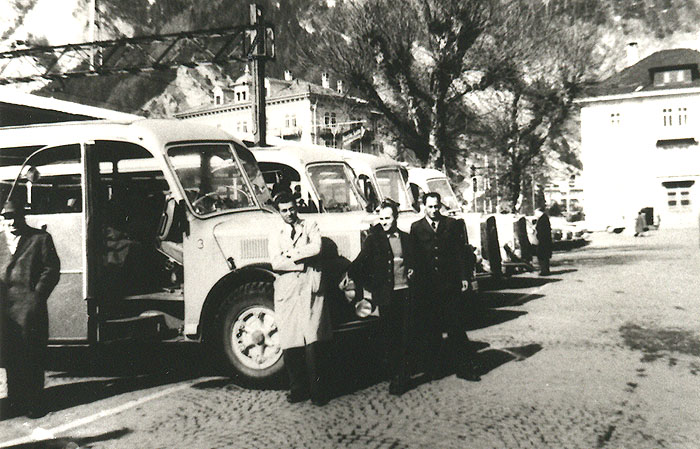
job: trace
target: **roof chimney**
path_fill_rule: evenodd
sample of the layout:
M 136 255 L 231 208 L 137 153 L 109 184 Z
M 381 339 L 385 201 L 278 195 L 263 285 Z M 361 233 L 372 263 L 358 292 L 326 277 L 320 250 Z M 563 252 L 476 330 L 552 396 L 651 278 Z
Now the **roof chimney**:
M 284 79 L 287 81 L 291 81 L 293 80 L 293 76 L 291 71 L 289 70 L 285 70 L 284 73 Z
M 337 80 L 337 92 L 341 94 L 344 93 L 344 84 L 342 80 Z
M 639 51 L 637 42 L 629 42 L 626 47 L 627 61 L 626 65 L 627 67 L 631 66 L 635 64 L 639 61 Z
M 330 76 L 328 72 L 324 72 L 321 74 L 322 82 L 322 87 L 326 88 L 330 88 Z

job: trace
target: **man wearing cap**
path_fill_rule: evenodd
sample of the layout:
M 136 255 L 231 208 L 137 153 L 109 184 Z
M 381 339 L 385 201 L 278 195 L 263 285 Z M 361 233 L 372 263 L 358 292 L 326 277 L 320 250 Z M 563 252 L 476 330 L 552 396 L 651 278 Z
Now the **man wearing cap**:
M 424 197 L 425 217 L 413 223 L 411 227 L 411 234 L 415 241 L 423 288 L 423 309 L 426 317 L 427 369 L 429 375 L 434 378 L 440 375 L 439 356 L 443 330 L 447 332 L 448 344 L 455 359 L 457 376 L 466 380 L 475 381 L 480 380 L 475 360 L 476 354 L 469 342 L 464 328 L 465 312 L 463 295 L 467 293 L 474 261 L 473 256 L 469 251 L 466 238 L 466 228 L 463 221 L 441 215 L 442 204 L 440 195 L 436 192 L 429 192 Z
M 291 193 L 283 192 L 275 197 L 275 204 L 283 221 L 278 229 L 272 232 L 269 241 L 269 251 L 272 267 L 278 275 L 274 283 L 274 309 L 284 361 L 289 376 L 290 390 L 286 400 L 291 403 L 300 402 L 310 398 L 315 405 L 324 406 L 328 400 L 326 388 L 325 352 L 322 346 L 325 341 L 330 340 L 332 333 L 329 311 L 325 305 L 318 259 L 322 245 L 321 234 L 316 223 L 298 218 L 296 203 Z
M 15 195 L 9 199 L 1 213 L 4 220 L 4 237 L 0 237 L 0 321 L 2 335 L 0 346 L 0 360 L 6 369 L 7 379 L 7 415 L 25 415 L 34 419 L 43 415 L 44 362 L 48 336 L 48 322 L 47 299 L 59 280 L 60 264 L 51 236 L 45 231 L 29 227 L 25 221 L 24 201 Z
M 348 275 L 354 280 L 371 291 L 373 304 L 378 306 L 382 322 L 385 351 L 388 357 L 390 378 L 389 393 L 400 397 L 409 387 L 411 347 L 415 336 L 414 326 L 415 302 L 414 276 L 415 264 L 415 247 L 411 236 L 397 228 L 398 204 L 388 199 L 379 206 L 379 224 L 373 226 L 364 242 L 360 253 L 348 268 Z

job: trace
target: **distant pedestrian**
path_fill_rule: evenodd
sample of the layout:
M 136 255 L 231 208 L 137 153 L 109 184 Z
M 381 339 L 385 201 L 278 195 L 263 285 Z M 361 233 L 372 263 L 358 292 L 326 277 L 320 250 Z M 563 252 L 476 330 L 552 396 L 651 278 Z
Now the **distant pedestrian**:
M 1 213 L 4 219 L 5 237 L 0 239 L 0 329 L 2 336 L 0 343 L 0 366 L 5 366 L 7 378 L 7 403 L 2 417 L 25 415 L 31 418 L 38 418 L 45 414 L 43 398 L 44 380 L 44 368 L 48 336 L 48 320 L 47 299 L 58 282 L 60 274 L 60 262 L 51 237 L 47 232 L 28 226 L 25 220 L 25 201 L 17 196 L 13 196 L 6 203 Z
M 635 230 L 634 237 L 642 237 L 647 228 L 646 216 L 641 209 L 638 213 L 635 224 Z
M 278 274 L 274 284 L 274 308 L 285 365 L 289 376 L 290 390 L 286 400 L 291 403 L 300 402 L 310 398 L 315 405 L 325 405 L 328 400 L 326 385 L 325 353 L 322 343 L 332 338 L 330 316 L 325 304 L 321 283 L 321 276 L 319 256 L 321 249 L 321 235 L 316 223 L 298 218 L 296 202 L 290 193 L 282 192 L 274 200 L 284 224 L 279 229 L 273 232 L 269 241 L 269 252 L 271 256 L 272 267 Z
M 414 321 L 415 317 L 415 246 L 411 236 L 397 228 L 398 204 L 390 200 L 382 202 L 379 208 L 379 224 L 372 227 L 362 246 L 361 252 L 348 268 L 348 274 L 355 282 L 368 289 L 372 295 L 372 303 L 378 306 L 382 323 L 385 352 L 388 356 L 390 380 L 389 393 L 395 395 L 401 395 L 409 388 L 410 364 L 415 333 Z
M 440 215 L 442 205 L 440 195 L 434 191 L 424 195 L 425 217 L 411 225 L 411 235 L 416 243 L 419 272 L 422 285 L 423 311 L 419 315 L 427 321 L 427 369 L 432 378 L 439 376 L 439 356 L 443 331 L 447 331 L 450 354 L 456 359 L 457 377 L 473 381 L 481 380 L 477 370 L 476 353 L 470 343 L 465 331 L 465 297 L 470 287 L 471 273 L 474 261 L 473 255 L 469 254 L 466 239 L 466 228 L 463 221 Z
M 536 252 L 541 276 L 546 276 L 550 274 L 550 260 L 552 256 L 552 252 L 553 248 L 551 226 L 549 217 L 542 206 L 535 211 L 535 215 L 537 219 L 535 227 L 537 241 L 538 241 Z

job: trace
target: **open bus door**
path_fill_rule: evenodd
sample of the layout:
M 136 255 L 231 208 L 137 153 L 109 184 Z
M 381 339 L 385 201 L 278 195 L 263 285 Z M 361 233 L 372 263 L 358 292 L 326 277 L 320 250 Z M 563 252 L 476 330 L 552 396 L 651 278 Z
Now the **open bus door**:
M 23 195 L 27 201 L 26 221 L 32 227 L 46 229 L 52 236 L 61 264 L 60 280 L 47 301 L 49 316 L 49 337 L 52 342 L 86 342 L 88 335 L 88 314 L 85 300 L 87 289 L 87 262 L 84 243 L 86 217 L 83 155 L 84 145 L 76 143 L 59 146 L 43 147 L 26 155 L 27 148 L 19 148 L 9 151 L 23 156 L 23 166 L 8 169 L 20 174 L 14 182 L 12 189 L 13 195 Z M 7 187 L 12 184 L 12 180 L 4 178 L 3 184 Z M 2 197 L 6 198 L 10 193 L 9 188 Z

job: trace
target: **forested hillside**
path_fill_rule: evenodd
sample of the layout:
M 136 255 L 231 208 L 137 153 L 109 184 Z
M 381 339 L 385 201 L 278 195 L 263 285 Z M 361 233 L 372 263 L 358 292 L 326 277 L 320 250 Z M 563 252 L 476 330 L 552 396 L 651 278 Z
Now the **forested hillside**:
M 555 11 L 573 13 L 604 28 L 608 37 L 607 47 L 622 50 L 627 41 L 639 42 L 640 57 L 659 49 L 680 46 L 698 47 L 697 37 L 700 11 L 697 0 L 541 0 Z M 54 96 L 136 113 L 165 114 L 173 112 L 172 108 L 185 109 L 198 106 L 189 103 L 204 99 L 215 79 L 236 78 L 243 70 L 239 63 L 213 70 L 181 70 L 142 75 L 93 78 L 48 85 L 41 91 Z M 248 19 L 248 2 L 236 0 L 98 0 L 100 37 L 104 39 L 219 27 L 246 23 Z M 0 8 L 0 41 L 5 49 L 18 40 L 28 45 L 68 43 L 60 39 L 87 40 L 88 0 L 6 0 Z M 318 16 L 327 6 L 326 0 L 258 0 L 265 8 L 267 18 L 275 24 L 277 60 L 268 65 L 271 76 L 280 76 L 287 68 L 300 78 L 316 79 L 324 61 L 314 61 L 304 64 L 299 59 L 299 49 L 314 45 L 313 30 L 307 26 L 311 15 Z M 58 5 L 72 10 L 73 22 L 42 28 L 36 27 L 37 17 L 53 15 Z M 610 68 L 621 69 L 625 61 L 620 52 L 613 52 L 608 60 Z M 66 30 L 67 27 L 78 28 L 82 25 L 82 30 Z M 191 80 L 175 80 L 180 77 L 191 77 Z M 190 89 L 203 90 L 196 94 Z M 187 88 L 190 92 L 178 92 Z M 173 102 L 185 102 L 177 106 Z M 161 95 L 168 97 L 159 101 Z

